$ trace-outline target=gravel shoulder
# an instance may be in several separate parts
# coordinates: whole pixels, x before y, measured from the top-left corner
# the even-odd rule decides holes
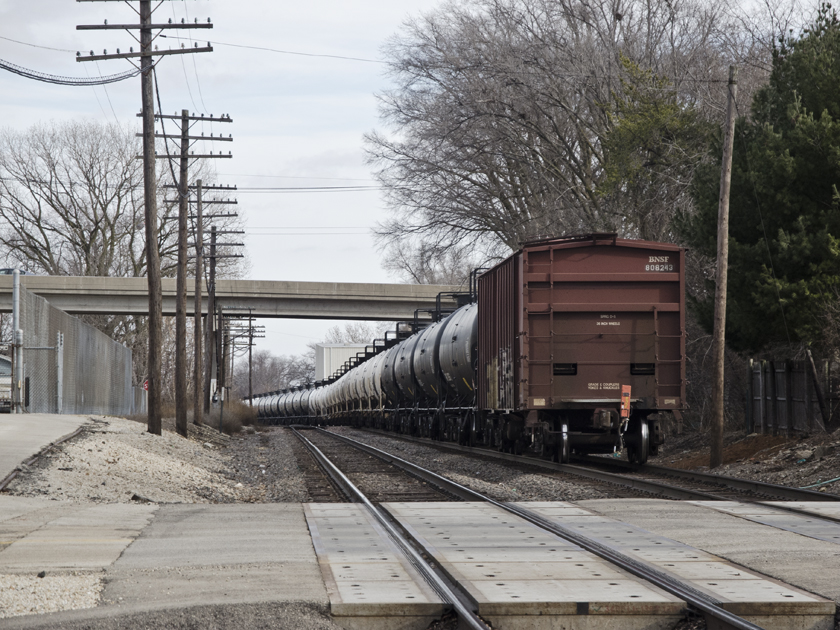
[[[230,438],[208,428],[191,426],[189,440],[165,429],[160,437],[149,433],[144,424],[116,417],[92,417],[82,434],[58,446],[24,469],[5,491],[10,495],[43,498],[80,503],[121,503],[141,500],[157,503],[303,502],[308,500],[303,479],[283,431],[238,435]]]
[[[840,429],[830,433],[817,433],[807,436],[775,436],[732,432],[725,435],[724,464],[712,471],[717,474],[799,488],[811,486],[811,490],[840,495]],[[670,437],[659,456],[651,459],[651,463],[685,469],[708,471],[709,453],[708,436],[696,434]]]

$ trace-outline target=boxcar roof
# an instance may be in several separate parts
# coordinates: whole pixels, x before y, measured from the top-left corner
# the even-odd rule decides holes
[[[535,250],[552,247],[557,248],[572,248],[594,246],[611,246],[652,249],[667,251],[678,251],[684,248],[676,244],[642,240],[618,238],[617,233],[589,233],[539,239],[522,243],[519,249],[492,267],[488,268],[481,273],[479,277],[492,270],[512,257],[517,256],[528,250]]]

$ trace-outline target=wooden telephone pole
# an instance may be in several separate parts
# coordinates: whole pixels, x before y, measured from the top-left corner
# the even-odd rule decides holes
[[[176,283],[176,342],[175,375],[176,429],[180,435],[187,437],[187,410],[188,406],[187,395],[186,318],[187,284],[186,278],[188,251],[187,227],[189,210],[189,186],[188,182],[190,162],[200,159],[215,158],[232,158],[231,154],[214,153],[197,155],[189,151],[194,143],[200,141],[232,141],[232,137],[219,135],[201,136],[190,135],[191,125],[197,122],[233,122],[229,116],[224,115],[220,118],[190,115],[188,110],[182,110],[181,116],[155,115],[159,119],[171,119],[180,120],[180,135],[157,134],[156,138],[171,139],[180,139],[180,154],[176,156],[167,154],[157,155],[158,158],[167,159],[180,158],[180,174],[177,189],[179,194],[178,235],[178,257]],[[196,415],[196,423],[201,423]],[[200,335],[197,339],[200,346]],[[176,200],[166,200],[171,203]]]
[[[714,322],[714,351],[713,355],[714,375],[712,394],[712,409],[710,469],[715,468],[723,463],[724,395],[724,364],[725,342],[726,304],[728,263],[728,241],[729,203],[735,123],[735,101],[737,94],[737,68],[730,65],[729,74],[727,115],[723,151],[719,204],[717,247],[717,265]]]
[[[106,50],[102,55],[83,56],[77,52],[77,61],[81,62],[120,59],[140,59],[143,135],[146,258],[149,295],[148,398],[148,432],[159,435],[162,431],[161,420],[161,388],[162,296],[156,194],[154,94],[153,85],[154,57],[166,55],[212,52],[212,46],[178,49],[161,51],[153,50],[154,32],[169,29],[213,28],[211,23],[178,24],[174,23],[153,24],[152,19],[153,15],[152,0],[77,0],[77,2],[112,2],[139,3],[139,24],[120,24],[78,25],[77,30],[140,30],[140,51],[135,53],[132,47],[127,53],[108,54]],[[159,0],[156,8],[162,5],[164,0]]]

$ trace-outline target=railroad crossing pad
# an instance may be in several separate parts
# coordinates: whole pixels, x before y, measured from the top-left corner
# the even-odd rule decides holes
[[[821,502],[797,503],[776,502],[764,504],[732,502],[728,501],[693,501],[692,503],[762,524],[793,532],[797,534],[840,545],[840,522],[828,519],[840,518],[840,506],[831,504],[824,506]],[[814,517],[785,510],[786,505],[814,513]]]
[[[587,515],[581,515],[579,506],[563,502],[516,503],[569,529],[578,530],[582,534],[625,555],[645,562],[720,601],[723,608],[769,630],[785,630],[792,628],[830,630],[833,626],[835,607],[834,603],[726,561],[713,555],[638,527],[591,512]]]
[[[475,605],[480,616],[502,630],[545,630],[559,628],[574,630],[622,630],[671,628],[678,621],[685,606],[681,600],[617,568],[576,546],[492,505],[483,503],[383,503],[385,507],[453,580],[457,581]]]
[[[840,502],[832,501],[767,501],[761,503],[768,506],[787,507],[811,513],[815,515],[834,520],[840,522]]]
[[[304,511],[329,598],[334,621],[349,630],[424,630],[433,621],[443,615],[449,606],[443,602],[397,548],[395,544],[364,506],[357,504],[304,504]]]

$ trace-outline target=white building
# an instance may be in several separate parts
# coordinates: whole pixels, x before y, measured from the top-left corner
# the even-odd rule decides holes
[[[335,344],[315,344],[315,380],[319,381],[330,377],[350,359],[356,356],[357,353],[363,353],[367,344],[349,343],[339,343]]]

